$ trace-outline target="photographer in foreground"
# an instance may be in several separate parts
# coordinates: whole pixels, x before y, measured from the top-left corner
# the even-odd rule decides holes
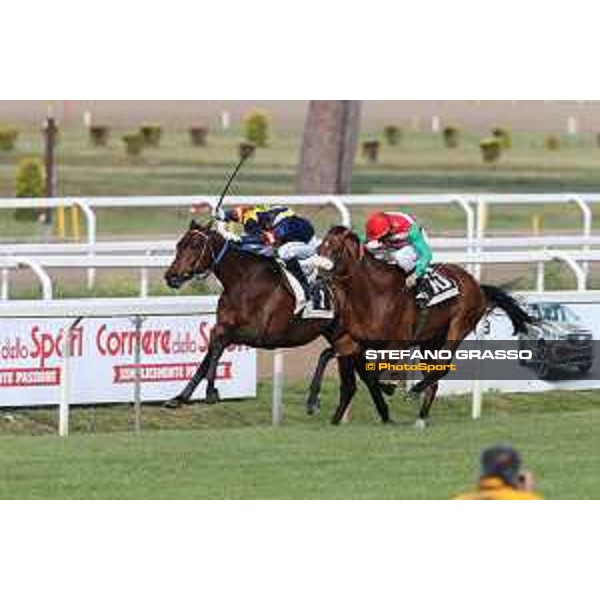
[[[521,460],[519,454],[509,445],[500,445],[486,448],[481,455],[481,473],[477,490],[459,495],[454,499],[461,500],[539,500],[544,499],[533,491],[534,484],[531,472],[521,470]]]

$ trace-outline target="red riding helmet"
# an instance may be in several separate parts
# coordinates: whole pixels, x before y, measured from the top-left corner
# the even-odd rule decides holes
[[[368,219],[366,225],[366,233],[368,241],[378,240],[390,232],[392,225],[388,215],[383,212],[378,212],[371,215]]]

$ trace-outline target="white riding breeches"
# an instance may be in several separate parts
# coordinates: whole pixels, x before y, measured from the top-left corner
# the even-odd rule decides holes
[[[319,241],[315,236],[307,243],[295,241],[286,243],[278,249],[278,255],[280,259],[287,261],[296,258],[308,280],[312,282],[316,279],[317,273],[319,268],[329,270],[333,267],[333,263],[328,259],[317,254],[317,249],[319,245]]]
[[[316,253],[318,245],[318,241],[316,237],[314,237],[307,243],[296,241],[288,242],[279,247],[277,251],[278,257],[287,262],[289,260],[295,258],[301,261],[310,257]]]
[[[391,252],[390,256],[397,265],[407,273],[411,272],[415,267],[417,259],[417,254],[411,244],[397,250]]]

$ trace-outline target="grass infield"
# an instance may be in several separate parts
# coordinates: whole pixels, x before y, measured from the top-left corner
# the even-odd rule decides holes
[[[416,407],[397,396],[390,401],[396,425],[384,426],[376,423],[370,403],[361,390],[354,407],[352,423],[335,428],[326,423],[335,402],[335,382],[329,381],[324,388],[322,414],[311,419],[303,414],[303,387],[290,386],[286,394],[286,422],[279,428],[268,426],[270,387],[262,384],[258,400],[189,407],[173,413],[158,407],[143,407],[143,432],[139,437],[130,432],[131,410],[127,407],[96,408],[94,422],[95,434],[91,434],[91,409],[74,410],[73,419],[74,435],[64,440],[54,436],[55,410],[20,411],[3,415],[0,440],[0,498],[324,498],[352,499],[365,498],[449,498],[472,485],[477,475],[477,457],[483,446],[509,440],[522,453],[527,467],[534,471],[540,491],[548,498],[600,498],[598,459],[600,452],[600,394],[596,392],[557,392],[527,395],[487,394],[483,420],[470,422],[468,399],[443,400],[432,410],[433,424],[426,432],[412,429]],[[50,435],[30,436],[17,434],[45,433]]]

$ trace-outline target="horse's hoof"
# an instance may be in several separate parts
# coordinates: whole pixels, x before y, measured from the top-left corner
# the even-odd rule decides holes
[[[396,425],[396,421],[393,419],[389,418],[385,420],[382,420],[382,424],[387,425]]]
[[[421,418],[419,418],[415,421],[414,428],[418,430],[425,430],[428,426],[428,424],[426,420]]]
[[[163,407],[167,409],[172,409],[172,410],[180,408],[183,402],[183,401],[180,397],[176,397],[164,402]]]
[[[314,400],[312,400],[308,401],[306,406],[307,410],[307,414],[310,415],[318,414],[320,410],[320,403],[318,399]]]
[[[380,388],[383,393],[387,396],[392,396],[395,392],[397,388],[398,387],[396,383],[380,383]]]
[[[220,398],[218,390],[214,389],[216,390],[211,390],[206,393],[205,403],[210,404],[216,404],[220,402]]]

